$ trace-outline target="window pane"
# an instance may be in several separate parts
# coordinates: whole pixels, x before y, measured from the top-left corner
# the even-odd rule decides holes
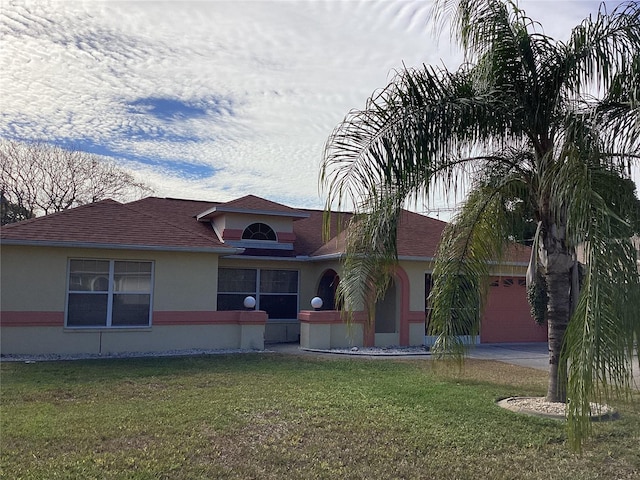
[[[150,295],[146,294],[117,294],[113,296],[112,321],[112,326],[149,326]]]
[[[70,260],[69,291],[108,291],[109,265],[109,261],[101,260]]]
[[[118,292],[151,292],[151,262],[134,262],[116,261],[114,265],[114,290]]]
[[[259,304],[260,310],[265,310],[268,314],[268,318],[273,319],[297,319],[297,295],[261,295]]]
[[[217,299],[217,311],[241,310],[245,310],[244,303],[244,298],[248,295],[244,294],[218,294]]]
[[[107,306],[108,294],[80,294],[70,293],[68,301],[68,311],[67,326],[106,326],[107,312]]]
[[[243,232],[242,239],[256,240],[269,241],[276,241],[277,239],[276,235],[272,228],[267,225],[263,223],[254,223],[246,228]]]
[[[297,293],[298,289],[298,271],[278,270],[261,270],[260,275],[260,289],[261,293]]]
[[[218,292],[240,292],[250,294],[255,294],[256,290],[256,269],[241,269],[221,268],[218,272]]]

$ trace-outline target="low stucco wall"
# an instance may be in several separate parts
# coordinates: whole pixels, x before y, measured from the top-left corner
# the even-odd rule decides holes
[[[415,346],[424,344],[425,324],[423,312],[409,312],[406,316],[405,325],[400,325],[400,332],[389,334],[375,334],[372,326],[367,329],[367,321],[365,312],[355,312],[353,321],[349,323],[344,322],[339,311],[301,311],[299,315],[300,325],[300,344],[301,348],[318,349],[349,348],[354,346],[362,347],[398,345],[407,346],[411,345]]]
[[[59,315],[60,326],[38,324],[34,320],[38,316],[30,316],[32,320],[23,326],[19,320],[20,315],[8,315],[10,321],[1,324],[0,351],[4,354],[106,354],[130,352],[138,352],[143,353],[198,349],[210,350],[221,349],[247,349],[260,350],[264,349],[264,330],[267,317],[266,313],[261,311],[237,311],[235,312],[207,312],[212,321],[187,322],[177,317],[175,322],[170,320],[171,316],[165,314],[164,324],[138,329],[79,329],[63,328],[63,314]],[[50,313],[48,323],[54,321]]]
[[[299,314],[300,326],[300,348],[317,349],[348,348],[354,346],[363,347],[365,342],[364,327],[364,322],[362,318],[356,317],[353,322],[348,324],[343,321],[338,311],[301,311]]]

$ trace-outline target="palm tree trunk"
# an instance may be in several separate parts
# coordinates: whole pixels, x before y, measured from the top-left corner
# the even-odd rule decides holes
[[[549,370],[547,400],[553,402],[566,402],[567,363],[561,359],[561,353],[565,332],[569,323],[571,303],[571,276],[569,271],[553,271],[547,273],[546,278],[548,292],[547,320],[548,328]]]
[[[565,333],[567,329],[571,314],[572,268],[574,264],[574,259],[572,254],[565,244],[564,238],[565,226],[549,221],[544,223],[550,227],[543,229],[541,255],[543,259],[544,274],[547,286],[547,314],[549,361],[549,370],[547,400],[553,402],[566,402],[567,370],[567,365],[561,356]]]

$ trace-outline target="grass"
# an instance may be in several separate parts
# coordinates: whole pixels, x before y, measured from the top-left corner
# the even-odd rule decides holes
[[[546,381],[546,373],[495,362],[467,360],[463,373],[444,365],[435,369],[430,361],[369,360],[360,358],[329,359],[268,354],[224,356],[60,362],[28,364],[2,363],[0,477],[10,479],[255,479],[370,478],[383,479],[632,479],[640,473],[640,407],[637,400],[617,405],[622,419],[597,425],[581,456],[568,451],[563,422],[519,415],[497,407],[494,400],[513,395],[542,395]]]

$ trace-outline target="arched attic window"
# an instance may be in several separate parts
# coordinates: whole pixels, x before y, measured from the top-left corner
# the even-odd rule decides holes
[[[263,223],[254,223],[245,228],[242,235],[242,240],[249,240],[276,241],[277,239],[276,234],[272,228],[267,225]]]

